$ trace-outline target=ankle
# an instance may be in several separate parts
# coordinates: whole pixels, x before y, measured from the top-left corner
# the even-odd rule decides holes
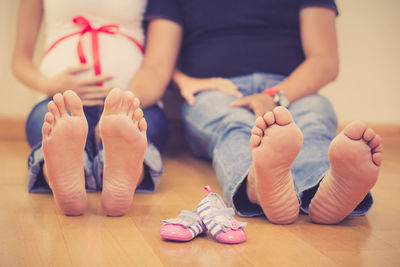
[[[48,174],[46,162],[44,162],[43,165],[42,170],[43,176],[45,180],[51,189],[51,185],[49,181],[50,181],[48,177]]]
[[[248,198],[251,203],[255,204],[259,204],[258,196],[257,195],[256,180],[254,168],[252,166],[247,177],[246,182],[246,193]]]
[[[136,184],[136,187],[142,183],[145,178],[146,174],[146,171],[144,166],[142,163],[141,168],[141,170],[140,175]]]

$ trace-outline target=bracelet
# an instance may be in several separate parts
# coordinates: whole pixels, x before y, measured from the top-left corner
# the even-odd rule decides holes
[[[268,95],[272,95],[270,96],[277,94],[279,91],[279,89],[272,87],[270,88],[268,88],[264,90],[261,94]]]

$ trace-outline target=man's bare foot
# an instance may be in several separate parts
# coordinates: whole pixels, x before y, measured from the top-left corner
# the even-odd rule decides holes
[[[49,102],[48,106],[49,110],[45,117],[45,121],[42,128],[42,137],[43,135],[42,147],[45,162],[43,168],[45,177],[49,185],[53,192],[56,202],[65,215],[80,215],[86,210],[87,203],[83,162],[84,162],[84,151],[88,128],[87,122],[83,110],[82,103],[78,96],[72,91],[66,91],[63,95],[57,94],[53,97],[53,101]],[[67,106],[72,115],[67,114]]]
[[[345,127],[345,128],[331,143],[328,154],[331,166],[325,177],[321,182],[317,192],[311,202],[309,210],[309,214],[313,222],[324,224],[335,224],[340,222],[351,213],[364,198],[377,181],[379,170],[382,160],[382,149],[381,138],[371,128],[367,128],[365,124],[361,122],[353,122]]]
[[[126,213],[132,202],[135,189],[143,174],[143,160],[147,145],[146,131],[147,125],[142,111],[139,107],[139,100],[129,91],[124,92],[120,89],[114,88],[109,94],[106,99],[103,113],[99,123],[100,133],[104,149],[104,167],[103,178],[102,207],[106,214],[110,216],[120,216]]]
[[[272,112],[268,112],[262,117],[258,117],[255,123],[250,141],[250,145],[252,149],[253,164],[248,175],[247,186],[247,194],[251,202],[259,204],[262,208],[266,216],[272,223],[283,224],[289,224],[294,222],[299,214],[299,203],[294,188],[291,172],[291,166],[302,146],[302,134],[300,130],[293,121],[290,113],[285,107],[276,107]]]

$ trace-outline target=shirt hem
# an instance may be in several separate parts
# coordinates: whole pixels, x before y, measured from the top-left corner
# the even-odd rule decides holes
[[[337,7],[333,5],[321,3],[305,3],[300,5],[300,10],[304,8],[313,7],[320,7],[329,9],[335,12],[337,17],[339,14]]]

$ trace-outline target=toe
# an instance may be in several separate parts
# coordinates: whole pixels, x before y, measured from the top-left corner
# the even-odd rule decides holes
[[[134,97],[133,102],[133,103],[130,109],[130,113],[127,115],[133,118],[131,119],[135,119],[134,116],[135,111],[139,108],[140,104],[140,102],[138,98]]]
[[[369,141],[369,146],[372,148],[370,149],[374,149],[380,145],[381,145],[381,138],[377,133],[373,139]]]
[[[51,131],[52,128],[50,124],[46,122],[45,121],[42,127],[42,135],[43,139],[45,139],[50,135]]]
[[[57,106],[54,101],[50,101],[48,104],[48,108],[49,112],[53,114],[56,121],[59,117],[60,119],[60,113]]]
[[[262,130],[263,131],[265,130],[267,126],[265,120],[261,117],[257,117],[256,121],[255,122],[255,127],[256,127]]]
[[[380,145],[376,147],[371,151],[374,153],[379,153],[383,152],[383,147],[381,143]]]
[[[44,118],[45,122],[46,122],[51,125],[53,125],[55,120],[53,113],[49,112],[47,112],[45,116],[45,120]]]
[[[349,138],[353,140],[359,140],[363,137],[364,133],[365,132],[367,127],[366,127],[365,123],[364,123],[360,121],[356,121],[347,125],[344,130],[344,134]]]
[[[252,135],[250,138],[250,142],[249,140],[250,146],[251,148],[255,148],[259,146],[261,142],[261,137],[256,135]]]
[[[134,113],[133,117],[136,122],[139,122],[143,117],[143,111],[139,108],[135,110]]]
[[[145,134],[147,129],[147,123],[145,119],[143,118],[142,118],[139,123],[139,130],[143,133]]]
[[[139,108],[140,104],[140,100],[136,97],[134,99],[134,103],[133,108],[135,109]]]
[[[376,153],[373,153],[372,155],[372,159],[373,161],[376,166],[381,166],[382,162],[382,153],[380,152]]]
[[[273,113],[271,112],[267,112],[263,117],[264,120],[267,125],[270,126],[275,123],[275,118]]]
[[[364,133],[363,135],[363,139],[367,142],[371,141],[376,135],[373,129],[369,128],[367,128]]]
[[[290,112],[285,108],[281,106],[279,106],[274,108],[273,112],[275,116],[275,120],[278,125],[283,126],[288,124],[292,122],[292,117]]]
[[[252,129],[251,133],[252,135],[256,135],[262,137],[263,135],[263,130],[262,130],[258,127],[254,126]]]
[[[72,116],[84,116],[83,107],[82,101],[76,93],[70,90],[69,90],[65,92],[63,96],[65,101],[66,105],[71,113]]]
[[[131,115],[132,108],[134,101],[134,97],[133,93],[129,91],[125,91],[123,94],[123,98],[121,110],[122,113],[128,115],[128,116]]]
[[[63,95],[59,93],[56,93],[53,98],[54,102],[59,110],[60,116],[63,116],[67,114],[67,112],[64,101]]]
[[[104,110],[103,114],[106,115],[114,114],[118,112],[120,108],[121,103],[123,98],[123,94],[122,90],[118,88],[113,88],[106,98],[104,106]]]

